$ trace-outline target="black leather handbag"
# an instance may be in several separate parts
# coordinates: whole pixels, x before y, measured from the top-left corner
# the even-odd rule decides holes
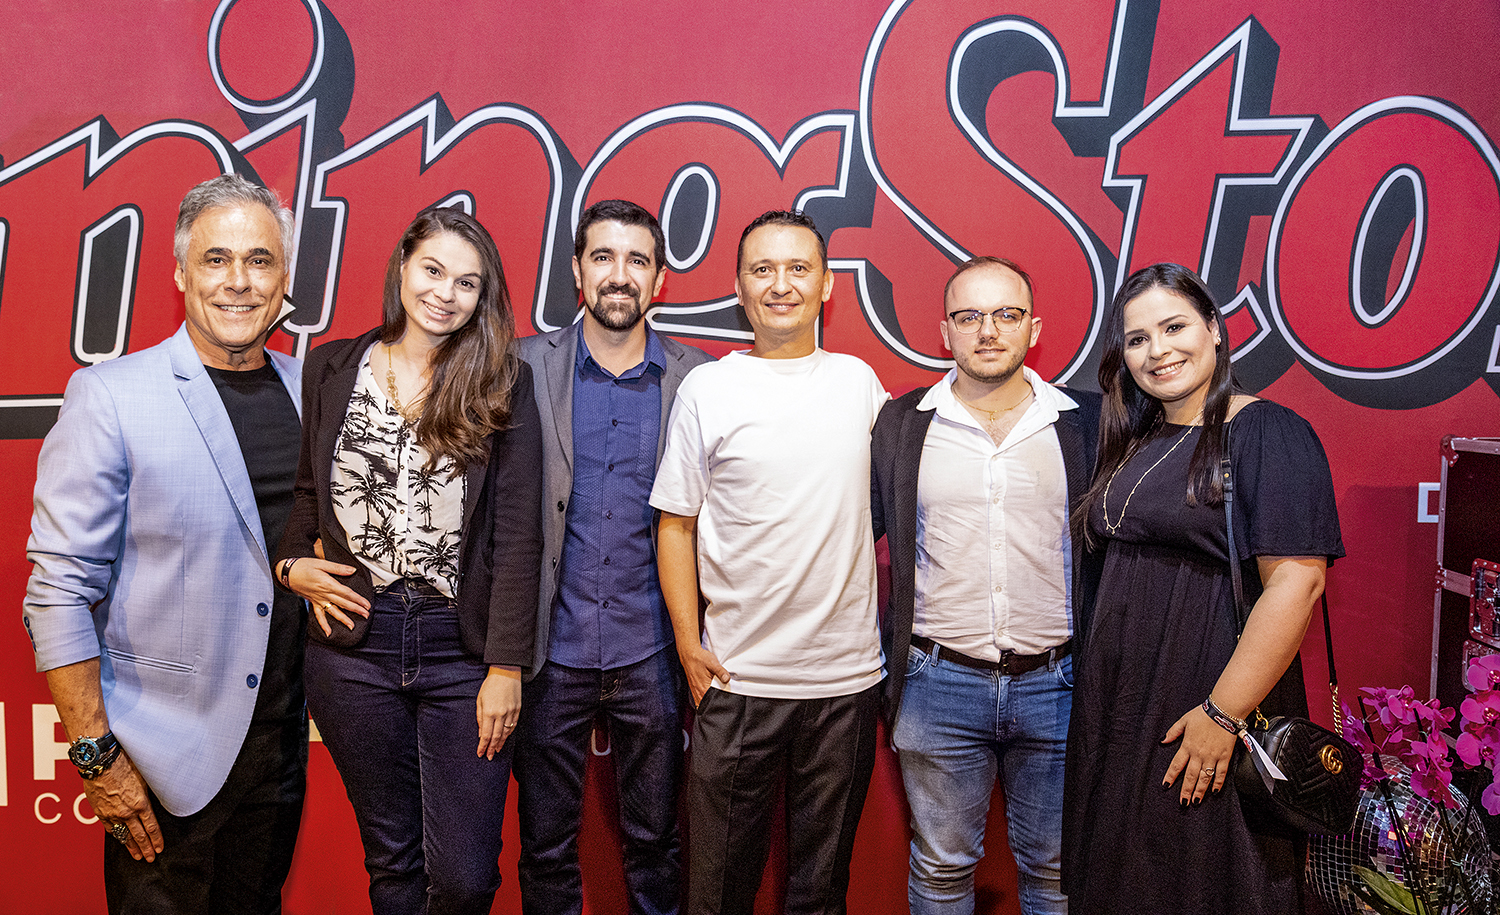
[[[1267,719],[1256,709],[1239,735],[1242,744],[1232,760],[1232,775],[1244,809],[1263,812],[1295,830],[1315,834],[1342,834],[1351,831],[1357,810],[1363,764],[1359,749],[1341,736],[1303,717],[1282,716]],[[1249,612],[1244,605],[1242,574],[1235,543],[1232,508],[1233,484],[1227,452],[1221,465],[1232,584],[1239,630],[1242,635]],[[1335,725],[1342,731],[1326,589],[1321,600]]]

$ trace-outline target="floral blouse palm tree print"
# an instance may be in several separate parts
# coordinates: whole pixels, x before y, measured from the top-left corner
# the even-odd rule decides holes
[[[368,390],[368,365],[354,391],[335,446],[335,471],[331,489],[336,513],[344,523],[353,550],[396,577],[420,577],[456,595],[458,580],[459,527],[465,483],[464,475],[454,475],[454,461],[445,457],[427,467],[427,453],[415,444],[412,425],[399,414],[386,398]]]

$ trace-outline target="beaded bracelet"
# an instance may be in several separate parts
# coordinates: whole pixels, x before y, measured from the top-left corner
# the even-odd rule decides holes
[[[1213,701],[1210,695],[1204,702],[1202,707],[1205,713],[1218,725],[1232,734],[1238,735],[1248,727],[1245,721],[1234,717],[1221,710]]]

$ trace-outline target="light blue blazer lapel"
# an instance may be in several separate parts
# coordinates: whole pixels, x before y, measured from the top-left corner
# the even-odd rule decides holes
[[[293,403],[300,421],[302,410],[301,382],[302,366],[301,360],[279,352],[267,349],[267,356],[273,367],[277,372]]]
[[[218,392],[194,348],[184,325],[171,340],[169,355],[180,395],[214,461],[221,479],[235,506],[241,521],[252,534],[265,562],[269,565],[269,558],[252,487],[235,432]]]
[[[573,471],[573,450],[571,409],[578,334],[582,331],[576,323],[556,337],[543,357],[543,371],[536,383],[542,386],[544,395],[538,399],[543,426],[551,426],[559,442],[569,480]]]

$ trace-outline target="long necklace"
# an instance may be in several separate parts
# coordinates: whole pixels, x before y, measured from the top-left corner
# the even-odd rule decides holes
[[[384,349],[387,360],[386,380],[387,392],[391,401],[397,412],[407,424],[415,423],[414,418],[408,414],[399,397],[391,354],[391,347],[387,344]],[[420,416],[419,409],[416,415]]]
[[[1108,517],[1107,505],[1111,486],[1127,461],[1123,461],[1116,468],[1108,480],[1101,505],[1106,533],[1113,534],[1118,532],[1124,521],[1129,503],[1136,490],[1146,477],[1160,465],[1197,427],[1190,423],[1182,436],[1154,463],[1145,471],[1132,487],[1123,505],[1118,519],[1112,524]]]
[[[955,390],[954,395],[962,404],[969,408],[986,414],[988,422],[992,423],[996,422],[999,415],[1010,412],[1023,404],[1033,394],[1029,385],[1020,399],[1010,406],[1002,409],[990,410],[979,406],[959,396]]]

